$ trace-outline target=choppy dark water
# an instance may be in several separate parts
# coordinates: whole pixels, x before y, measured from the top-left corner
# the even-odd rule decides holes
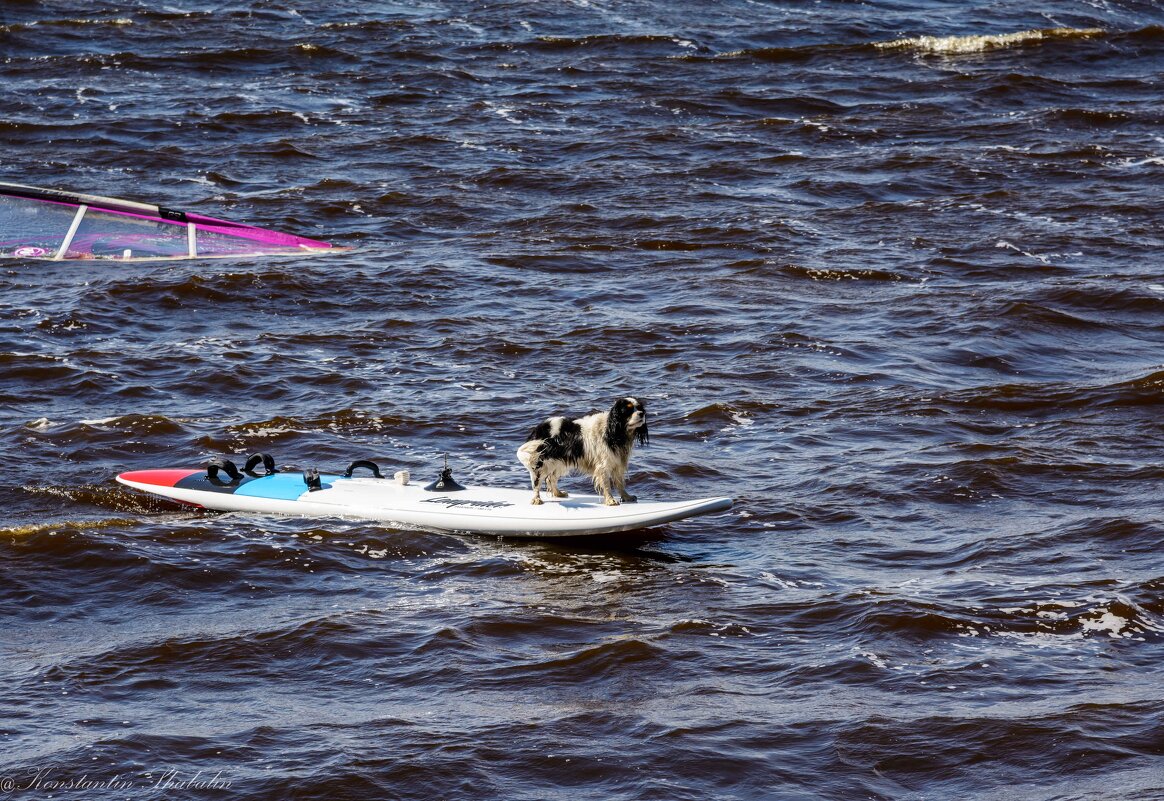
[[[1045,2],[404,3],[7,1],[0,9],[0,180],[150,200],[357,246],[339,257],[127,266],[7,261],[0,269],[0,790],[12,798],[529,799],[1151,799],[1164,797],[1163,355],[1164,11],[1157,3],[1112,0]],[[195,514],[118,489],[115,472],[269,449],[286,465],[338,467],[359,456],[426,475],[448,451],[460,478],[519,485],[525,478],[512,453],[528,425],[552,412],[584,412],[626,392],[649,400],[653,444],[632,463],[632,489],[649,496],[735,495],[734,512],[621,539],[561,544],[450,537],[353,523]]]

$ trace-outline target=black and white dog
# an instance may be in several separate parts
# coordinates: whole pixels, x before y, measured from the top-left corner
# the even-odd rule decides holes
[[[539,492],[543,481],[548,492],[557,499],[569,496],[558,488],[557,482],[574,470],[591,475],[596,490],[602,494],[606,505],[619,505],[610,492],[615,488],[624,502],[634,502],[638,498],[626,492],[625,481],[630,455],[635,439],[642,445],[649,443],[645,406],[635,398],[628,397],[617,400],[608,412],[596,412],[574,420],[555,416],[534,427],[517,453],[518,460],[529,470],[534,493],[532,503],[536,505],[544,503]]]

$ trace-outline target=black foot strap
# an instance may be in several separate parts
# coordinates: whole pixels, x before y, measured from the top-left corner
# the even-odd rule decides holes
[[[351,463],[344,474],[344,478],[351,478],[355,470],[360,469],[369,469],[375,478],[382,479],[383,477],[378,467],[374,462],[366,460],[358,460]]]
[[[207,467],[207,475],[211,482],[216,482],[220,481],[218,474],[221,471],[226,473],[232,483],[242,480],[242,475],[235,464],[229,460],[223,457],[216,457],[209,460]]]
[[[272,456],[266,453],[257,453],[250,456],[246,462],[243,471],[246,473],[254,475],[254,470],[260,463],[263,465],[266,475],[271,475],[277,473],[275,462]]]

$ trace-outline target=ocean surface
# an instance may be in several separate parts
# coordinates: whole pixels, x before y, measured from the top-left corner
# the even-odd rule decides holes
[[[359,799],[363,800],[1164,799],[1164,5],[1139,0],[711,2],[385,2],[273,0],[4,0],[0,5],[0,180],[136,199],[331,241],[354,249],[337,255],[131,264],[3,259],[0,274],[0,799]],[[647,401],[652,442],[632,458],[629,489],[645,499],[733,496],[733,511],[627,535],[559,542],[449,535],[354,522],[205,513],[122,489],[116,473],[268,451],[290,469],[338,469],[358,457],[434,479],[446,453],[458,480],[522,487],[528,478],[513,454],[531,425],[552,414],[582,415],[625,394]]]

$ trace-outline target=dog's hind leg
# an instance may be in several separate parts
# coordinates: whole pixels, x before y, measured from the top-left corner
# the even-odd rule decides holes
[[[558,498],[565,498],[569,497],[568,493],[558,488],[558,481],[561,476],[555,475],[549,475],[546,480],[546,487],[553,497]]]

